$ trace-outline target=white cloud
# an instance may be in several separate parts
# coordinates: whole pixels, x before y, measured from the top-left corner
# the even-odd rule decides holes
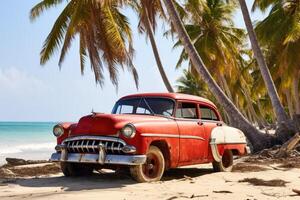
[[[8,68],[0,69],[0,91],[7,93],[20,95],[21,94],[34,92],[49,89],[44,83],[44,82],[36,77],[29,74],[18,68],[12,67]]]
[[[27,121],[36,120],[38,121],[37,117],[40,117],[45,111],[49,104],[46,102],[48,101],[47,94],[53,90],[41,79],[22,70],[22,69],[14,67],[0,69],[0,121],[12,121],[16,120],[21,121]]]

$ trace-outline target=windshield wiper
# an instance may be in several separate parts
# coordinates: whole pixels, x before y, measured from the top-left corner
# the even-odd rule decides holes
[[[173,117],[164,115],[162,114],[158,114],[154,112],[144,97],[143,100],[146,105],[149,109],[151,113],[152,114],[150,115],[163,117],[169,119],[173,119]]]
[[[154,111],[152,109],[144,97],[143,100],[146,105],[149,109],[152,115],[155,115]]]

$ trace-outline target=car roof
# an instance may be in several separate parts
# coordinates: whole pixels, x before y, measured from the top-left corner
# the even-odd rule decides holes
[[[161,97],[170,98],[178,100],[189,100],[196,101],[208,104],[213,106],[216,107],[214,103],[209,100],[205,98],[193,95],[178,93],[140,93],[138,94],[134,94],[125,96],[120,99],[123,99],[137,97]]]

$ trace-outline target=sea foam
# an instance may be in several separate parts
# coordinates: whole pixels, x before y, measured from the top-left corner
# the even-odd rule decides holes
[[[18,145],[14,146],[0,147],[0,155],[15,154],[17,153],[28,152],[47,151],[55,150],[54,149],[56,143],[52,142],[47,142],[45,143],[36,143],[30,144]]]

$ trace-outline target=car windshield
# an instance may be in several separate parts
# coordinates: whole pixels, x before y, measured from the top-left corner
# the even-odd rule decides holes
[[[170,99],[164,98],[159,98],[144,97],[140,98],[134,98],[124,99],[117,102],[113,109],[112,114],[135,114],[154,115],[163,115],[168,117],[173,115],[174,105],[174,101]]]

